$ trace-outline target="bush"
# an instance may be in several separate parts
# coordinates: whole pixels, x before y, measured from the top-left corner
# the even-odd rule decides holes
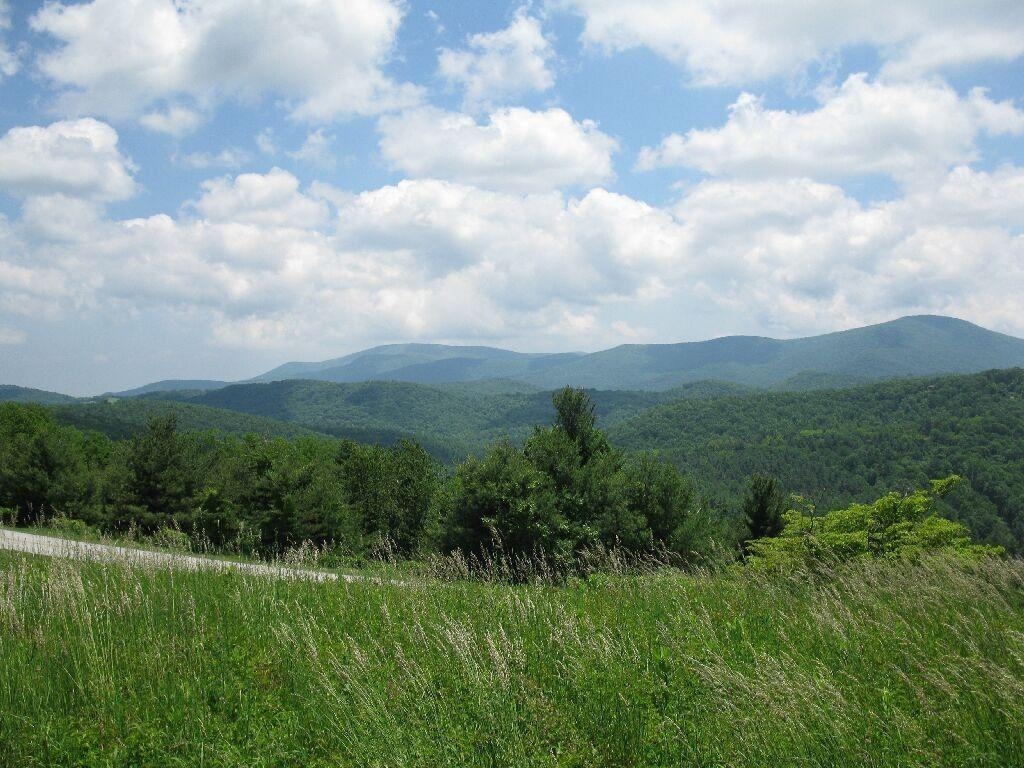
[[[50,519],[47,524],[50,529],[55,533],[60,536],[68,538],[84,540],[97,540],[101,537],[99,530],[89,525],[84,520],[70,518],[64,515],[60,515]]]
[[[756,567],[781,568],[799,566],[812,567],[822,561],[843,561],[861,558],[873,558],[897,560],[915,560],[924,554],[944,554],[971,561],[1004,554],[1002,547],[974,544],[965,526],[934,514],[935,501],[954,489],[961,479],[956,475],[932,482],[930,488],[909,494],[889,493],[871,504],[857,504],[816,517],[811,507],[807,512],[793,509],[784,514],[785,526],[779,536],[763,538],[749,542],[750,564]]]

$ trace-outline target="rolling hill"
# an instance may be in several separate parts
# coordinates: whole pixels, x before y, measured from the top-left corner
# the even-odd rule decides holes
[[[404,382],[379,381],[347,384],[310,380],[286,380],[266,383],[238,384],[206,392],[160,392],[147,395],[144,400],[170,400],[245,413],[300,425],[323,433],[364,442],[391,444],[402,438],[414,438],[439,460],[450,462],[483,450],[488,444],[503,439],[522,440],[536,424],[551,423],[551,392],[513,392],[503,386],[494,391],[489,387],[478,388],[472,385],[433,386]],[[737,385],[702,382],[666,392],[593,391],[599,417],[607,424],[635,416],[656,405],[687,397],[710,397],[746,391]]]
[[[57,404],[53,408],[57,421],[83,430],[100,432],[114,439],[127,438],[144,428],[151,417],[174,413],[178,416],[180,429],[192,431],[214,430],[221,433],[240,437],[250,433],[271,437],[292,438],[317,434],[315,430],[266,417],[189,403],[140,398],[132,399],[99,399]]]
[[[1024,341],[953,318],[937,316],[911,316],[881,324],[818,336],[785,340],[747,336],[724,337],[707,341],[670,344],[624,345],[596,353],[530,354],[490,348],[418,344],[390,345],[319,363],[288,363],[253,379],[262,382],[300,378],[339,382],[356,382],[380,379],[426,384],[511,379],[541,389],[553,389],[566,384],[604,390],[667,390],[689,382],[712,380],[763,388],[796,389],[832,388],[885,379],[951,373],[969,373],[992,369],[1024,366]]]
[[[824,511],[855,501],[869,501],[893,489],[909,490],[954,472],[968,481],[949,501],[949,514],[968,523],[977,534],[1019,553],[1024,549],[1024,370],[1016,369],[969,375],[882,382],[843,390],[804,392],[761,392],[699,400],[679,400],[652,408],[634,418],[609,425],[611,443],[628,451],[650,450],[684,470],[720,507],[737,508],[749,475],[766,471],[778,477],[787,491],[802,494]]]
[[[0,385],[0,402],[38,403],[46,405],[75,402],[76,398],[68,395],[42,390],[10,385]]]
[[[106,393],[103,397],[135,397],[156,392],[189,390],[200,391],[216,389],[226,386],[229,382],[212,380],[196,380],[175,379],[171,380],[163,380],[120,392]]]

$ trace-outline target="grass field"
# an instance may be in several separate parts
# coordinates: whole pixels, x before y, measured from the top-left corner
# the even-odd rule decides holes
[[[1024,764],[1024,563],[992,560],[969,570],[942,560],[913,565],[861,564],[814,577],[765,575],[741,570],[691,576],[667,570],[641,575],[601,575],[566,585],[509,585],[427,579],[402,584],[285,582],[227,573],[200,573],[0,554],[0,764],[7,766],[916,766],[1008,766]]]

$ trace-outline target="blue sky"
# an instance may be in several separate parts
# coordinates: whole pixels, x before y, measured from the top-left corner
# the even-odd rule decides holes
[[[245,378],[286,360],[331,357],[379,343],[422,341],[488,344],[526,350],[598,349],[620,343],[682,341],[740,332],[793,337],[926,312],[956,315],[1005,332],[1024,336],[1024,5],[1006,0],[881,2],[649,0],[554,0],[522,4],[380,0],[100,0],[63,4],[0,0],[0,381],[80,393],[119,389],[162,378]]]

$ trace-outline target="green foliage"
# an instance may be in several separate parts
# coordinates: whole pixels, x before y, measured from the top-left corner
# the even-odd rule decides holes
[[[716,539],[729,544],[747,538],[713,510],[736,505],[728,492],[755,464],[781,476],[788,487],[805,494],[809,476],[843,505],[858,500],[883,477],[908,478],[907,466],[938,475],[968,463],[970,482],[938,502],[937,510],[973,523],[989,541],[1001,530],[1013,545],[1007,522],[1017,522],[1019,476],[1000,472],[1024,463],[1017,434],[992,421],[997,410],[1003,424],[1024,423],[1018,392],[1024,393],[1024,373],[998,372],[975,377],[877,385],[851,392],[744,396],[678,402],[613,429],[629,442],[630,428],[643,430],[644,441],[659,446],[669,426],[672,450],[622,454],[596,425],[603,406],[621,415],[641,403],[629,393],[590,393],[566,388],[549,397],[546,414],[555,413],[551,427],[534,428],[519,448],[514,442],[498,443],[480,458],[471,458],[448,475],[420,444],[400,439],[387,448],[309,435],[286,439],[252,434],[240,439],[217,433],[180,430],[175,404],[157,401],[146,428],[118,441],[57,424],[52,412],[38,406],[0,405],[0,506],[15,509],[15,523],[24,524],[62,512],[102,531],[181,529],[200,546],[276,554],[305,541],[336,549],[339,557],[368,555],[384,543],[402,558],[455,549],[483,555],[501,547],[518,557],[544,556],[559,561],[597,546],[647,554],[662,547],[686,559],[700,559]],[[748,516],[755,533],[771,533],[779,494],[767,480],[764,488],[752,488]],[[959,441],[970,447],[975,460],[986,449],[984,465],[962,456],[937,461],[942,450]],[[536,394],[500,395],[523,405],[515,419],[536,416]],[[924,419],[932,439],[909,440],[903,425]],[[878,419],[877,432],[848,431],[853,419]],[[379,401],[384,390],[365,386],[350,396]],[[671,457],[698,479],[696,487],[665,460]],[[748,431],[773,430],[769,440],[745,439]],[[765,450],[784,450],[784,473]],[[899,446],[911,456],[888,457]],[[904,488],[907,482],[897,479],[889,487]],[[700,442],[710,432],[713,445]]]
[[[682,400],[653,408],[638,417],[609,427],[609,437],[616,446],[633,451],[650,450],[685,471],[694,480],[697,491],[719,508],[738,508],[744,495],[746,478],[757,471],[773,474],[787,491],[804,496],[821,509],[837,509],[855,502],[869,502],[891,490],[909,491],[925,485],[930,479],[955,473],[964,477],[962,485],[936,503],[943,515],[966,524],[979,539],[1003,546],[1015,553],[1024,552],[1024,424],[1024,370],[1006,370],[973,375],[889,382],[830,392],[764,393],[697,400]]]
[[[76,398],[58,393],[41,390],[10,385],[0,384],[0,402],[35,403],[44,405],[73,402]]]
[[[763,471],[774,475],[786,489],[809,498],[824,509],[872,500],[890,489],[910,490],[934,477],[955,472],[965,477],[965,484],[941,502],[943,513],[968,525],[981,539],[1024,553],[1024,454],[1015,436],[1024,433],[1024,371],[1012,370],[962,376],[871,384],[839,391],[751,392],[737,386],[703,382],[664,392],[587,392],[612,443],[630,454],[650,450],[693,478],[697,495],[719,510],[740,508],[750,474]],[[187,405],[203,402],[250,412],[283,419],[364,442],[393,445],[402,438],[413,438],[437,459],[452,464],[470,454],[482,455],[487,446],[506,438],[519,446],[532,435],[532,426],[550,419],[550,393],[473,393],[468,387],[437,389],[422,385],[381,382],[339,385],[326,382],[288,381],[267,385],[238,385],[214,393],[198,394]],[[737,538],[746,537],[735,520]]]
[[[177,416],[169,415],[151,418],[146,430],[128,440],[126,461],[127,477],[127,494],[133,518],[145,531],[154,531],[184,517],[190,510],[198,479],[192,441],[177,432]]]
[[[85,437],[76,430],[59,426],[49,411],[41,406],[4,403],[0,405],[0,506],[17,510],[16,524],[30,524],[38,518],[54,515],[87,490],[83,488],[87,449]]]
[[[284,422],[256,414],[249,414],[210,407],[200,404],[157,399],[153,396],[128,399],[109,398],[57,405],[53,411],[59,422],[82,430],[99,432],[113,439],[127,439],[144,429],[153,417],[175,415],[182,430],[193,431],[214,431],[219,434],[243,437],[247,434],[258,434],[268,437],[283,437],[290,438],[322,434],[318,430]],[[181,393],[160,393],[169,399]]]
[[[859,558],[916,559],[924,555],[945,555],[972,561],[1002,554],[1002,547],[974,544],[966,527],[935,514],[935,500],[949,493],[962,479],[955,475],[931,483],[930,488],[907,494],[889,493],[871,504],[856,504],[818,517],[793,508],[784,514],[785,526],[777,536],[748,542],[749,562],[752,566],[772,568],[812,567],[822,562],[835,562]]]
[[[584,390],[565,388],[552,395],[556,421],[551,428],[536,428],[521,450],[506,442],[493,447],[482,459],[469,459],[456,469],[453,491],[447,498],[446,547],[480,554],[497,546],[515,557],[541,555],[558,560],[598,545],[645,552],[662,545],[687,558],[703,545],[698,516],[693,514],[693,498],[688,485],[675,469],[646,455],[629,461],[611,448],[603,432],[596,427],[595,405]]]
[[[780,535],[783,528],[783,515],[785,508],[785,500],[784,495],[776,479],[770,475],[758,474],[751,477],[742,508],[743,515],[750,540]]]

